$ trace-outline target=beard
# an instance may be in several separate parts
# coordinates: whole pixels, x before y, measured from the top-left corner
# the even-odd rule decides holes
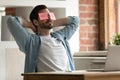
[[[45,22],[47,23],[43,23],[40,25],[41,29],[52,29],[53,27],[53,23],[49,22]]]

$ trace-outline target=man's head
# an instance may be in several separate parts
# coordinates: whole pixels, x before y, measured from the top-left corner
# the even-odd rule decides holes
[[[35,26],[38,32],[38,27],[41,29],[47,29],[48,30],[52,28],[53,26],[53,21],[55,18],[54,14],[49,11],[47,7],[48,6],[43,5],[39,5],[35,7],[34,7],[30,14],[30,19],[34,26]]]
[[[33,22],[34,19],[38,20],[38,15],[39,11],[44,10],[42,9],[47,9],[47,6],[43,5],[36,5],[38,6],[34,7],[30,14],[30,20]]]

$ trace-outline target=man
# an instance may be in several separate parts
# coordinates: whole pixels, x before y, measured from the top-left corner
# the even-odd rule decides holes
[[[79,20],[78,18],[74,16],[70,16],[68,17],[55,20],[55,18],[54,13],[50,12],[46,6],[44,5],[37,5],[32,11],[30,15],[30,19],[32,23],[29,22],[19,17],[13,17],[11,16],[9,17],[7,22],[9,27],[8,27],[18,45],[20,49],[20,50],[24,52],[26,56],[25,61],[25,72],[35,72],[52,71],[70,71],[75,70],[74,64],[70,50],[68,43],[68,41],[76,30],[78,26]],[[53,32],[50,30],[54,27],[58,27],[59,26],[65,26],[64,28],[58,31],[54,32]],[[32,29],[36,34],[31,34],[26,31],[23,27],[27,27]]]

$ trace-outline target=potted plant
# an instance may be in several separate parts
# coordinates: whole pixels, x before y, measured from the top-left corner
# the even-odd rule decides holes
[[[113,53],[120,52],[120,33],[116,33],[113,37],[112,42],[112,44],[110,44],[108,49],[110,49],[108,51],[112,51]],[[109,53],[111,52],[107,52]]]
[[[120,45],[120,34],[118,33],[114,35],[116,36],[113,37],[113,44],[116,45]]]

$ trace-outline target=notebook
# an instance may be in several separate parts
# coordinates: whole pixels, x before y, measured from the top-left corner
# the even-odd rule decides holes
[[[120,46],[109,46],[109,47],[106,59],[105,64],[105,65],[104,69],[89,69],[86,71],[99,71],[103,72],[112,71],[120,71]]]

